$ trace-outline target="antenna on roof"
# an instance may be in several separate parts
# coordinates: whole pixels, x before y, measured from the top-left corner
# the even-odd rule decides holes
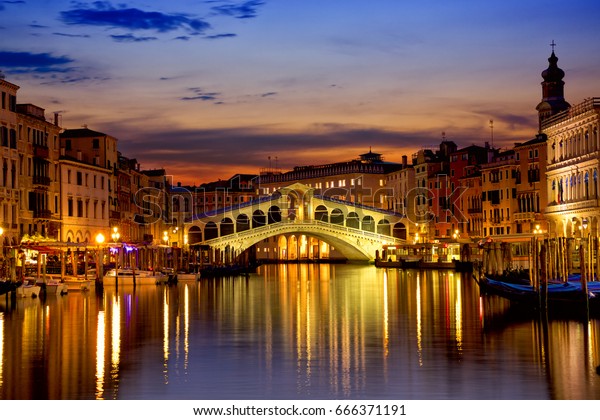
[[[491,118],[489,121],[489,124],[491,132],[491,144],[492,148],[494,147],[494,143],[493,130],[493,121]]]

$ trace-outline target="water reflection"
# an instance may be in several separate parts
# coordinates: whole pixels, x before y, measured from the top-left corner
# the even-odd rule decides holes
[[[259,275],[246,279],[242,278],[183,283],[175,287],[157,286],[106,288],[103,294],[77,293],[45,300],[25,300],[0,305],[0,398],[7,399],[204,399],[309,398],[498,399],[600,399],[600,376],[594,372],[600,361],[599,347],[600,327],[598,320],[547,319],[517,312],[502,300],[479,296],[478,286],[468,277],[446,272],[383,270],[369,266],[292,264],[261,267]]]

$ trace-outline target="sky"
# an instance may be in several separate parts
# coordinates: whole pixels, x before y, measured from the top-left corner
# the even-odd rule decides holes
[[[18,103],[32,103],[45,109],[48,120],[59,112],[61,127],[71,129],[84,126],[114,136],[124,156],[137,159],[143,169],[165,168],[174,181],[190,186],[226,178],[238,173],[257,173],[263,168],[290,170],[295,166],[347,161],[371,149],[392,163],[423,148],[437,147],[444,136],[460,147],[492,141],[495,147],[506,147],[533,138],[537,132],[536,106],[541,100],[541,72],[547,67],[554,40],[558,64],[565,72],[565,98],[573,105],[600,94],[600,47],[597,24],[600,19],[600,3],[596,0],[493,1],[467,0],[204,0],[136,1],[0,0],[0,68],[7,80],[20,86]]]

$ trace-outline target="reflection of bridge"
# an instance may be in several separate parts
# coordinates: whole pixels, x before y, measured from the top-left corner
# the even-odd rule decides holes
[[[402,215],[395,213],[346,201],[315,195],[314,189],[302,184],[294,184],[278,191],[274,195],[233,207],[225,208],[193,217],[186,225],[189,244],[206,245],[221,252],[219,259],[231,260],[245,250],[258,243],[272,237],[283,238],[282,242],[286,247],[293,246],[293,250],[277,254],[279,258],[302,259],[311,257],[316,258],[322,256],[313,254],[306,248],[307,237],[315,238],[332,246],[350,260],[358,260],[371,261],[375,259],[377,250],[381,250],[383,244],[401,244],[406,242],[406,229]]]

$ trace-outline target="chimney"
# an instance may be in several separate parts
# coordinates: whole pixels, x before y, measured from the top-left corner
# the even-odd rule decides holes
[[[58,112],[54,112],[54,125],[58,127],[59,125],[59,114]]]
[[[403,155],[402,158],[402,163],[403,167],[409,166],[408,165],[407,155]]]

